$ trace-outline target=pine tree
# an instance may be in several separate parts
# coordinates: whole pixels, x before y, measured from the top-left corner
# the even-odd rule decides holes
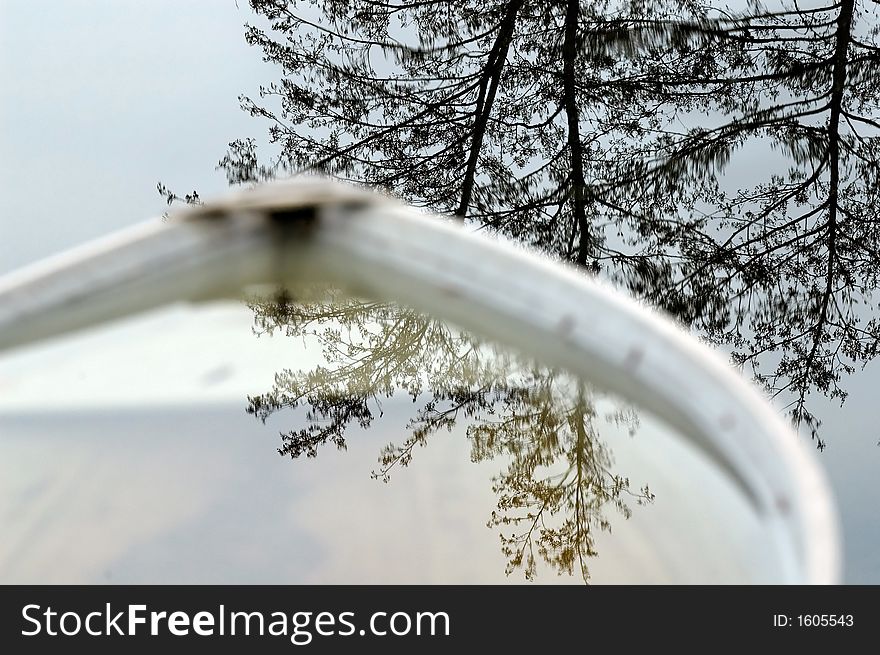
[[[688,228],[673,234],[673,251],[682,258],[673,283],[643,290],[644,294],[720,344],[733,344],[735,361],[748,365],[774,395],[786,394],[795,420],[806,420],[814,432],[818,424],[805,403],[811,390],[844,399],[840,378],[876,356],[880,334],[874,298],[880,270],[878,140],[880,93],[880,53],[875,10],[851,0],[823,7],[766,12],[755,6],[748,15],[717,17],[689,35],[689,42],[635,62],[645,95],[678,96],[665,110],[667,119],[676,111],[708,117],[687,130],[674,132],[671,119],[649,145],[623,146],[616,157],[629,163],[610,172],[625,184],[625,197],[642,199],[639,211],[656,211],[655,197],[682,187],[704,191],[669,209],[688,218]],[[747,148],[760,148],[766,162],[757,185],[731,190],[724,180],[725,165]]]
[[[873,295],[878,283],[878,108],[880,85],[877,11],[868,0],[847,0],[809,10],[790,5],[771,11],[755,3],[738,12],[704,7],[688,0],[581,3],[575,1],[403,2],[333,0],[308,14],[298,2],[251,0],[264,25],[247,27],[247,39],[284,72],[280,80],[241,102],[248,111],[269,120],[278,158],[261,165],[253,140],[234,141],[221,163],[233,183],[258,181],[285,171],[315,170],[387,190],[412,202],[479,227],[490,228],[611,278],[719,344],[732,346],[736,362],[750,367],[770,392],[788,398],[794,419],[818,426],[805,401],[812,390],[844,399],[840,377],[876,356],[880,332]],[[745,153],[765,157],[756,183],[733,189],[726,175]]]

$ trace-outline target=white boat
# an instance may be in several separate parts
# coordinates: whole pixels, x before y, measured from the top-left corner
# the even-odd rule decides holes
[[[649,485],[655,501],[633,507],[632,517],[610,516],[610,530],[596,530],[588,576],[543,574],[541,581],[656,583],[835,583],[841,571],[837,516],[825,477],[811,453],[761,395],[708,348],[644,306],[576,271],[524,250],[423,214],[379,195],[318,178],[303,178],[264,186],[149,222],[0,278],[0,583],[149,582],[479,583],[522,580],[485,521],[496,500],[486,491],[492,468],[471,464],[467,439],[446,441],[389,485],[377,484],[368,474],[388,431],[349,444],[350,453],[323,452],[317,459],[291,462],[274,453],[280,423],[261,424],[243,412],[247,396],[264,392],[282,367],[302,367],[314,352],[283,339],[253,338],[250,312],[239,301],[256,289],[314,281],[333,284],[354,295],[401,303],[500,343],[634,403],[643,418],[640,438],[606,429],[615,467]],[[405,416],[400,399],[389,400],[387,416]]]

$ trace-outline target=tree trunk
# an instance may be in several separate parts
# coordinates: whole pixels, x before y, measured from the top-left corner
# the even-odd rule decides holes
[[[803,370],[804,378],[799,385],[799,394],[803,397],[810,381],[810,373],[821,344],[829,318],[829,310],[834,287],[834,275],[837,262],[837,243],[840,173],[840,120],[847,78],[848,48],[850,42],[855,0],[842,0],[837,22],[829,117],[827,130],[829,167],[828,218],[826,242],[827,250],[826,284],[812,338],[813,342]]]
[[[579,234],[576,263],[581,266],[586,266],[593,249],[591,230],[586,215],[585,181],[583,157],[583,149],[580,133],[580,120],[576,94],[576,69],[578,13],[579,5],[578,0],[568,0],[566,10],[563,49],[563,101],[567,118],[568,135],[567,142],[570,155],[573,215]]]
[[[499,84],[502,70],[506,60],[515,27],[517,15],[522,6],[524,0],[515,0],[509,3],[482,75],[475,110],[475,120],[467,165],[462,186],[461,201],[454,215],[460,220],[464,220],[472,199],[478,161],[488,123]]]

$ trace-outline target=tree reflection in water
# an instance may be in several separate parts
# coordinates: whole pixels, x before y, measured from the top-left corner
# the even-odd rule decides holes
[[[283,433],[279,453],[293,458],[317,456],[319,448],[330,442],[340,449],[346,449],[346,431],[352,424],[366,430],[382,412],[382,400],[403,392],[411,397],[414,411],[408,422],[406,439],[383,447],[373,477],[388,483],[395,468],[410,465],[417,447],[424,447],[435,432],[450,431],[460,420],[465,423],[473,463],[499,459],[507,464],[491,481],[498,502],[486,526],[498,529],[508,574],[521,569],[527,579],[535,578],[539,558],[561,574],[578,574],[589,581],[588,559],[596,556],[595,531],[611,531],[609,507],[626,519],[631,515],[630,503],[647,504],[655,498],[647,485],[634,489],[627,478],[613,471],[612,453],[600,440],[599,427],[605,420],[626,427],[632,436],[639,424],[634,410],[615,401],[611,411],[598,412],[598,401],[607,406],[611,401],[564,371],[544,367],[480,341],[470,335],[414,311],[389,304],[345,298],[334,292],[294,302],[287,293],[252,303],[258,334],[282,331],[289,336],[318,339],[327,363],[307,371],[285,370],[277,374],[272,391],[249,399],[248,411],[263,421],[281,409],[305,407],[305,427]]]

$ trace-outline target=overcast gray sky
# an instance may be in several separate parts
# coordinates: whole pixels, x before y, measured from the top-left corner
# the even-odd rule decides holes
[[[225,175],[213,169],[231,138],[264,133],[262,126],[239,109],[237,95],[255,90],[273,71],[261,61],[260,52],[245,45],[242,25],[251,16],[247,3],[233,0],[72,0],[38,3],[27,0],[0,0],[0,121],[0,273],[113,229],[159,214],[164,206],[154,187],[159,179],[181,192],[196,188],[207,196],[226,188]]]

